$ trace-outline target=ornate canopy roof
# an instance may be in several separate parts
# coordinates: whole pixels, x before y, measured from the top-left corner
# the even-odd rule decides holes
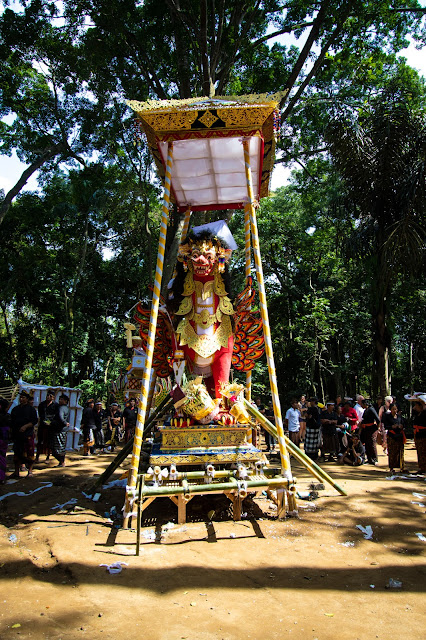
[[[247,190],[242,139],[250,138],[250,159],[255,199],[269,195],[269,184],[275,156],[275,143],[274,126],[277,108],[283,94],[268,95],[264,94],[232,97],[194,98],[183,100],[151,101],[145,102],[129,101],[128,105],[136,112],[146,137],[160,177],[164,181],[168,142],[173,142],[172,196],[181,211],[190,206],[194,210],[241,208],[247,200]]]

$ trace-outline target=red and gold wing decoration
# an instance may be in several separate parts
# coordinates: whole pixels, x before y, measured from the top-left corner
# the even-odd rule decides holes
[[[173,372],[172,364],[174,351],[173,342],[173,330],[167,313],[160,308],[158,314],[155,339],[153,359],[152,365],[158,377],[165,378],[169,376]],[[143,307],[141,303],[138,303],[135,313],[134,318],[139,325],[139,331],[142,341],[142,348],[146,353],[150,316],[151,310]],[[165,306],[164,300],[161,296],[160,301],[160,306]]]
[[[255,292],[252,286],[252,277],[247,278],[247,285],[237,297],[234,303],[235,313],[234,317],[236,326],[235,330],[234,345],[232,361],[233,368],[238,371],[249,371],[253,369],[256,361],[264,354],[264,347],[263,324],[259,311],[252,311],[251,308],[254,298]]]

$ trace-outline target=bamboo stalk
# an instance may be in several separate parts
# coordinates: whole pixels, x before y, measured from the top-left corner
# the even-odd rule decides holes
[[[302,451],[286,436],[284,436],[289,449],[294,457],[315,477],[319,480],[324,480],[332,486],[342,495],[347,496],[347,492],[343,489],[318,465]],[[252,405],[246,401],[245,402],[246,409],[249,413],[258,420],[267,431],[276,438],[278,434],[274,425]]]
[[[246,180],[247,184],[248,204],[254,256],[259,293],[260,308],[263,325],[265,347],[265,351],[267,360],[271,393],[274,411],[281,462],[283,473],[291,482],[292,477],[289,454],[288,453],[285,440],[277,382],[272,343],[264,282],[257,224],[251,172],[249,146],[250,138],[243,138],[244,157]],[[289,510],[292,511],[296,509],[296,504],[294,496],[288,495]]]
[[[187,482],[185,486],[170,486],[166,485],[149,487],[145,484],[141,493],[142,500],[146,497],[168,497],[178,495],[202,494],[238,490],[238,479],[231,477],[227,482],[223,482],[207,484],[191,485]],[[289,488],[291,483],[287,478],[282,476],[278,478],[262,479],[252,479],[244,480],[248,489],[254,488],[259,489],[263,488],[267,489],[271,487],[282,487]]]
[[[205,471],[188,471],[186,472],[178,472],[174,475],[173,480],[168,479],[168,481],[180,481],[184,479],[202,479],[207,477]],[[247,468],[248,477],[254,478],[258,478],[259,476],[263,476],[267,478],[272,477],[276,477],[281,471],[277,468],[264,468],[261,474],[257,474]],[[235,470],[216,470],[213,482],[215,478],[227,478],[234,477]],[[146,473],[139,476],[144,477],[145,481],[152,479],[152,475]]]
[[[250,205],[246,203],[244,211],[244,220],[245,242],[245,271],[246,285],[251,274],[251,247],[250,224]],[[251,385],[252,375],[251,371],[246,371],[246,397],[249,402],[251,401]]]
[[[140,399],[138,405],[138,412],[128,485],[126,491],[126,498],[123,513],[123,528],[128,527],[129,519],[136,515],[133,511],[133,505],[136,496],[135,491],[138,471],[141,446],[146,413],[154,349],[162,279],[164,265],[165,249],[169,211],[171,183],[171,175],[173,156],[173,144],[169,141],[167,158],[162,211],[157,259],[150,318],[147,340],[145,369],[143,373]]]

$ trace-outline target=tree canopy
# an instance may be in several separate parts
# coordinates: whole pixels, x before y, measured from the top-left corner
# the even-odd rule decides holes
[[[11,4],[4,1],[0,21],[0,153],[10,155],[14,150],[27,167],[1,204],[0,379],[15,379],[20,373],[31,379],[81,384],[88,378],[99,384],[116,374],[125,361],[119,322],[138,299],[146,297],[156,255],[160,189],[143,141],[135,130],[125,99],[172,98],[283,91],[278,161],[300,166],[290,185],[262,203],[259,217],[280,388],[285,395],[309,389],[319,394],[390,388],[390,366],[395,380],[421,384],[425,356],[421,341],[425,299],[415,283],[424,272],[424,82],[396,55],[413,39],[422,47],[425,37],[424,10],[416,0],[389,2],[272,0],[196,1],[75,0],[56,3],[43,0],[27,0]],[[27,179],[38,171],[39,192],[22,192]],[[241,215],[236,211],[230,223],[237,237],[242,231]],[[167,242],[170,247],[180,218],[173,213]],[[242,283],[238,260],[234,269],[235,291]],[[260,365],[255,382],[260,390],[266,377]]]

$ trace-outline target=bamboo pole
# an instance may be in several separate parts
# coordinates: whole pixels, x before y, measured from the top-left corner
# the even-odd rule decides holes
[[[207,484],[195,484],[191,485],[182,479],[182,486],[172,486],[168,485],[154,486],[148,486],[145,484],[141,493],[141,499],[148,497],[167,497],[181,495],[215,493],[227,491],[235,491],[239,490],[238,479],[231,477],[225,482]],[[289,488],[292,483],[286,478],[282,476],[281,477],[268,479],[264,478],[258,479],[249,479],[244,481],[244,485],[249,489],[255,488],[257,489],[273,487],[282,487]]]
[[[197,471],[178,472],[175,474],[172,481],[179,481],[187,479],[191,480],[207,478],[205,471],[195,470]],[[280,473],[280,469],[276,468],[264,468],[261,473],[258,474],[247,468],[248,477],[255,478],[262,478],[277,477]],[[227,478],[234,477],[235,470],[228,469],[226,470],[216,470],[215,473],[214,479],[219,478]],[[147,473],[139,475],[144,477],[145,481],[152,480],[152,475]],[[292,482],[295,482],[294,477]]]
[[[347,492],[343,489],[318,465],[302,451],[288,438],[284,436],[289,449],[294,457],[315,477],[319,480],[324,480],[334,488],[342,495],[347,496]],[[278,434],[274,425],[250,403],[245,402],[245,405],[248,412],[258,420],[267,431],[277,438]]]
[[[248,206],[250,214],[250,222],[254,256],[259,293],[261,316],[262,318],[266,353],[272,399],[274,411],[282,469],[283,474],[291,481],[292,477],[289,454],[288,453],[284,437],[284,433],[274,360],[265,289],[262,264],[260,250],[251,172],[249,146],[250,138],[244,138],[242,142],[244,151],[244,159],[248,199],[249,199]],[[296,504],[294,495],[287,494],[289,510],[292,511],[296,509]]]
[[[136,483],[139,466],[139,459],[146,413],[149,387],[151,374],[157,322],[165,253],[165,247],[169,214],[172,163],[173,159],[173,143],[169,142],[168,148],[161,221],[159,242],[153,294],[147,341],[145,370],[143,371],[141,394],[138,406],[138,412],[130,472],[130,476],[126,490],[126,496],[123,517],[123,528],[127,527],[131,518],[137,515],[133,510],[133,506],[136,496]]]
[[[251,274],[251,247],[250,224],[250,205],[246,203],[244,211],[244,219],[245,241],[245,269],[246,285]],[[249,370],[246,374],[246,397],[249,402],[251,401],[251,384],[252,374]]]

